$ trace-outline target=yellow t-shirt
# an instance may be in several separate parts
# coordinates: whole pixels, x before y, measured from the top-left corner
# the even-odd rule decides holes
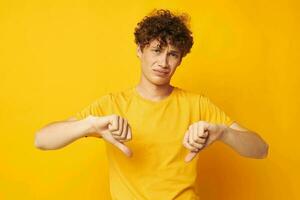
[[[193,123],[202,120],[214,123],[229,125],[234,121],[222,111],[222,110],[211,102],[208,97],[175,87],[170,95],[162,100],[157,102],[146,99],[139,95],[135,87],[120,92],[110,93],[101,97],[85,108],[76,114],[77,119],[81,119],[90,115],[101,116],[115,114],[127,119],[132,131],[132,140],[125,143],[133,152],[133,156],[130,158],[126,157],[119,149],[107,142],[106,143],[109,164],[110,189],[113,200],[131,200],[158,199],[169,200],[173,199],[180,200],[190,200],[199,199],[198,195],[195,190],[195,182],[197,175],[196,167],[198,155],[194,160],[189,163],[185,163],[184,159],[189,151],[182,145],[183,137],[189,126]]]

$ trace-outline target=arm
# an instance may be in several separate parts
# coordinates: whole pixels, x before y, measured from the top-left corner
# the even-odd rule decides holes
[[[35,137],[35,143],[34,143],[36,147],[42,150],[52,150],[61,148],[76,140],[85,136],[96,136],[96,134],[92,134],[94,131],[93,127],[90,121],[90,116],[86,118],[81,120],[77,120],[73,117],[66,121],[54,122],[47,125],[41,129],[36,132]]]
[[[183,145],[191,151],[185,158],[185,162],[190,162],[198,153],[209,146],[209,145],[218,140],[228,145],[241,155],[247,157],[255,158],[259,159],[267,157],[268,151],[268,144],[256,133],[248,130],[242,127],[238,124],[234,123],[229,127],[223,124],[215,124],[204,121],[200,121],[191,125],[185,135],[183,141]]]
[[[220,137],[219,140],[233,148],[236,151],[241,155],[246,157],[257,158],[257,159],[266,157],[268,153],[268,144],[256,133],[248,130],[242,127],[238,124],[237,123],[233,123],[230,127],[224,126],[223,132]]]

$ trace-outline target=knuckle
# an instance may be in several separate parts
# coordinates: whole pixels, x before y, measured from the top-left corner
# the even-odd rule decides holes
[[[119,137],[123,140],[125,140],[126,139],[126,135],[124,134]]]
[[[199,121],[198,124],[199,126],[203,126],[207,123],[204,121]]]
[[[117,130],[113,132],[113,135],[121,136],[121,131],[119,130]]]
[[[182,143],[184,147],[188,148],[188,146],[186,142],[184,142]]]
[[[203,138],[200,142],[201,144],[202,142],[202,144],[206,142],[205,138],[204,140]]]
[[[115,139],[119,139],[121,137],[118,135],[113,134],[113,136]]]
[[[191,149],[192,148],[191,145],[187,144],[189,143],[184,143],[186,148]]]
[[[121,136],[122,134],[123,133],[119,130],[115,132],[117,133],[117,135]]]
[[[199,148],[201,148],[201,144],[197,143],[196,144],[195,142],[194,147]]]
[[[117,118],[119,116],[115,114],[112,114],[111,117],[113,118]]]
[[[132,139],[130,138],[124,138],[125,141],[130,141]]]
[[[119,116],[115,114],[113,116],[115,120],[119,120]]]
[[[195,151],[197,148],[193,146],[191,146],[191,151]]]
[[[192,151],[194,150],[194,148],[190,146],[188,146],[188,149]]]
[[[201,139],[197,138],[196,141],[197,143],[201,143]]]

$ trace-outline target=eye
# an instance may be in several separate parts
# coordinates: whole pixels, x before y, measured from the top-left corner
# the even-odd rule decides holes
[[[175,58],[178,58],[178,55],[175,53],[170,53],[171,56]]]
[[[156,53],[160,53],[162,51],[159,49],[153,49],[152,51]]]

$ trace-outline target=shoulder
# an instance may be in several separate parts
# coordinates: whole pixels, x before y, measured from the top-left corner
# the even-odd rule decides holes
[[[130,101],[132,98],[134,94],[134,88],[132,87],[128,87],[130,88],[120,89],[122,90],[113,91],[110,93],[108,95],[111,101]]]
[[[98,97],[94,102],[94,103],[98,104],[96,103],[101,103],[110,101],[112,98],[112,93],[106,93],[108,94],[104,94]]]
[[[206,97],[203,92],[192,91],[190,90],[177,87],[176,90],[177,88],[177,92],[180,97],[182,97],[192,99],[198,100],[204,97]]]
[[[135,88],[131,87],[129,87],[124,89],[112,91],[108,93],[101,95],[97,98],[94,101],[95,104],[100,103],[118,102],[123,101],[129,101],[132,97],[134,94],[133,89]]]

